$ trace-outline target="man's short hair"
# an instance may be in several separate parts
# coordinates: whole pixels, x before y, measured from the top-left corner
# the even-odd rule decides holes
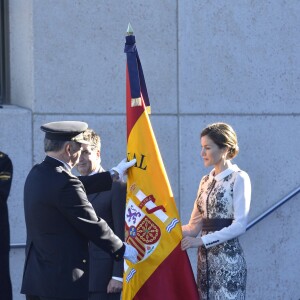
[[[54,151],[52,152],[57,152],[63,149],[66,143],[68,143],[72,145],[72,147],[79,150],[82,144],[75,141],[66,141],[54,140],[50,140],[46,138],[44,140],[44,151],[47,152]]]
[[[83,133],[83,137],[85,141],[89,142],[89,146],[90,145],[92,150],[101,150],[101,139],[100,137],[93,129],[89,128]]]
[[[44,151],[47,152],[54,151],[52,152],[57,152],[63,149],[64,145],[65,145],[66,141],[55,140],[51,140],[46,138],[44,140]]]

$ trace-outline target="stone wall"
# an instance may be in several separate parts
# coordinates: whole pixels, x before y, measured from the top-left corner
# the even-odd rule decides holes
[[[32,165],[43,160],[41,124],[56,120],[80,120],[88,122],[102,137],[102,157],[104,167],[108,168],[119,162],[126,154],[125,103],[125,55],[123,51],[127,26],[130,21],[134,30],[147,84],[153,114],[151,120],[183,223],[188,222],[200,178],[210,170],[204,169],[200,156],[199,134],[202,128],[210,122],[224,121],[233,125],[239,137],[240,152],[235,162],[251,176],[253,192],[250,220],[255,218],[298,186],[300,181],[299,158],[300,101],[299,96],[300,47],[299,42],[300,4],[297,0],[259,1],[158,1],[34,0],[9,0],[10,42],[11,105],[0,109],[1,149],[10,155],[14,164],[14,178],[9,203],[12,243],[24,243],[26,238],[23,212],[22,193],[25,178]],[[299,269],[297,259],[300,255],[300,242],[296,230],[300,225],[298,215],[300,211],[298,195],[241,237],[248,264],[247,299],[298,299],[300,295],[298,288]],[[24,299],[19,293],[24,259],[23,249],[12,249],[11,254],[11,270],[15,300]],[[195,271],[196,251],[190,249],[189,254]]]

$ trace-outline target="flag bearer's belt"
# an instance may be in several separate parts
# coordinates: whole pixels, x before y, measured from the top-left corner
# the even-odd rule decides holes
[[[233,219],[225,219],[218,218],[220,219],[215,218],[217,219],[203,219],[202,222],[202,231],[217,231],[229,226],[232,224]]]

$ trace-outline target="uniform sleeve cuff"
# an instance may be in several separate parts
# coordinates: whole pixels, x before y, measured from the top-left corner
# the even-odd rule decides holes
[[[119,277],[112,276],[112,279],[122,282],[123,282],[123,278]]]
[[[122,247],[113,253],[112,254],[112,255],[116,261],[119,261],[123,259],[125,250],[125,244],[123,243]]]

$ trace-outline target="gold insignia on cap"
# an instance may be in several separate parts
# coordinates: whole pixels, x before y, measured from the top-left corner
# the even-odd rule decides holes
[[[84,137],[83,133],[81,133],[71,139],[71,141],[72,141],[83,144],[89,144],[89,142],[85,140],[84,141]]]
[[[78,134],[78,135],[72,138],[71,137],[71,141],[73,141],[77,142],[81,140],[83,140],[83,134]]]

